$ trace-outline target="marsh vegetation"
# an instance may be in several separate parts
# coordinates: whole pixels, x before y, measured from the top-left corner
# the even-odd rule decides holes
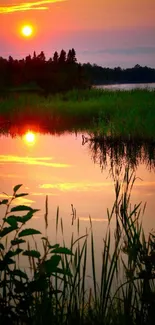
[[[73,324],[114,324],[123,325],[127,324],[154,325],[155,291],[155,236],[153,232],[146,236],[142,227],[141,216],[145,210],[145,204],[140,203],[131,207],[132,189],[136,180],[135,174],[126,168],[124,175],[121,168],[113,168],[113,177],[115,193],[115,200],[112,208],[107,210],[108,222],[106,235],[103,239],[103,247],[100,259],[101,266],[100,281],[97,280],[96,269],[95,245],[92,222],[90,217],[90,226],[83,235],[79,237],[79,221],[74,214],[71,221],[77,223],[77,235],[71,235],[70,244],[67,248],[64,240],[61,246],[57,243],[51,243],[46,233],[48,226],[48,201],[46,197],[45,226],[45,235],[36,229],[29,228],[28,222],[38,210],[22,205],[12,205],[17,198],[28,194],[19,192],[21,184],[14,187],[12,197],[1,201],[1,207],[6,207],[0,231],[0,318],[1,324]],[[86,284],[88,273],[87,265],[89,248],[92,269],[88,271],[92,279],[92,287],[88,288]],[[59,208],[55,220],[55,231],[61,230],[64,239],[63,226],[63,221],[59,216]],[[114,217],[116,226],[114,233],[111,228],[111,221]],[[27,259],[27,267],[23,267],[21,261],[23,257]],[[38,240],[42,241],[42,250],[38,249]]]
[[[90,90],[74,90],[70,92],[60,94],[50,95],[48,97],[32,94],[21,94],[17,93],[6,97],[1,97],[0,102],[0,119],[1,127],[5,128],[14,125],[22,125],[26,124],[30,125],[35,125],[50,132],[59,131],[85,131],[94,132],[96,136],[99,135],[109,135],[113,137],[147,139],[154,140],[155,136],[155,131],[154,127],[155,121],[155,92],[147,90],[117,91],[102,90],[96,89],[92,89]]]

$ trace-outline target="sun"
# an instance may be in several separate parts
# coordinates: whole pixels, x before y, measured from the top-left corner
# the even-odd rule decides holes
[[[23,36],[28,38],[32,36],[33,34],[33,27],[30,25],[25,25],[21,28],[21,32]]]
[[[31,145],[35,143],[36,138],[35,133],[34,133],[30,131],[28,131],[25,135],[24,137],[25,141],[27,144],[31,144]]]

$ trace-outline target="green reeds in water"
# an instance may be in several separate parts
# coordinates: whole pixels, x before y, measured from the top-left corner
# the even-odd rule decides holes
[[[141,217],[145,209],[145,204],[142,210],[142,203],[132,207],[131,202],[132,189],[136,180],[134,173],[130,173],[128,167],[122,177],[121,170],[113,170],[113,175],[115,190],[115,201],[111,210],[107,210],[108,220],[107,231],[103,241],[103,247],[102,252],[97,252],[98,256],[101,260],[101,269],[100,280],[97,275],[96,261],[96,250],[92,222],[90,217],[90,224],[85,233],[81,235],[79,220],[76,216],[76,212],[72,205],[72,224],[77,224],[77,234],[72,233],[69,247],[65,246],[63,222],[59,215],[59,209],[57,209],[56,222],[56,234],[60,228],[64,245],[50,243],[47,234],[43,236],[38,230],[27,227],[27,223],[38,210],[23,205],[12,207],[12,202],[18,197],[26,195],[28,193],[18,193],[21,185],[14,186],[12,198],[0,201],[1,205],[7,206],[0,230],[0,324],[60,324],[69,325],[74,323],[83,325],[94,324],[113,324],[123,325],[127,324],[154,325],[155,293],[155,237],[153,233],[146,237],[142,226]],[[48,226],[48,198],[45,200],[45,231]],[[22,257],[27,258],[27,264],[31,272],[27,271],[22,266],[21,261]],[[43,248],[41,253],[37,246],[38,240],[42,241]],[[87,286],[88,274],[92,279],[92,285]],[[116,231],[112,230],[111,222],[113,222],[115,217]],[[91,259],[91,269],[88,270],[88,263]],[[32,236],[34,247],[29,243]]]
[[[154,126],[155,122],[155,112],[154,108],[155,104],[154,97],[155,91],[143,90],[138,89],[129,91],[115,91],[96,89],[92,89],[88,90],[75,90],[65,93],[53,95],[46,97],[33,94],[11,94],[4,98],[0,98],[0,121],[4,129],[8,130],[8,126],[16,126],[16,131],[18,128],[18,134],[22,134],[24,124],[31,125],[45,132],[52,132],[50,133],[69,131],[86,131],[93,132],[100,135],[110,135],[113,137],[129,138],[136,139],[136,138],[154,140],[155,138],[155,130]],[[16,132],[10,130],[10,132]]]

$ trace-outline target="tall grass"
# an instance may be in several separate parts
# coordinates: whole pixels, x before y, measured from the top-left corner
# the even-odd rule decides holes
[[[101,261],[101,270],[100,279],[97,279],[95,245],[93,229],[91,218],[89,228],[80,238],[80,223],[76,216],[76,212],[73,207],[72,223],[77,223],[77,235],[72,234],[69,247],[66,247],[64,238],[63,221],[59,216],[59,210],[57,210],[56,223],[56,233],[61,230],[63,241],[62,247],[58,243],[51,245],[47,235],[43,236],[38,230],[27,227],[27,223],[37,211],[27,206],[11,206],[17,197],[27,195],[27,193],[18,193],[21,184],[14,187],[12,198],[1,202],[6,208],[0,231],[0,324],[63,324],[67,325],[74,324],[113,324],[123,325],[127,324],[154,325],[155,291],[155,237],[153,233],[147,238],[144,233],[141,220],[141,216],[146,208],[140,203],[132,208],[131,201],[132,189],[136,180],[135,173],[130,173],[127,167],[125,174],[121,174],[121,169],[112,169],[115,193],[115,201],[111,210],[107,210],[108,222],[106,235],[103,239],[103,247],[102,254],[97,256]],[[48,200],[46,197],[45,212],[45,231],[48,226]],[[27,264],[31,273],[22,267],[21,260],[24,256],[27,260]],[[36,235],[42,242],[43,248],[41,253],[38,249]],[[88,288],[87,283],[88,270],[92,278],[92,286]],[[111,223],[114,218],[116,226],[114,234],[111,228]],[[91,259],[91,271],[87,268],[88,259]],[[30,242],[30,236],[33,241],[33,248]]]
[[[25,122],[39,124],[42,126],[46,126],[49,130],[55,129],[56,130],[62,129],[67,130],[79,129],[83,130],[90,129],[105,135],[109,134],[116,136],[126,136],[151,138],[155,137],[154,127],[155,119],[155,92],[147,90],[115,91],[96,89],[78,91],[77,90],[62,94],[52,95],[45,97],[33,94],[13,94],[5,98],[0,98],[0,121],[16,124]]]

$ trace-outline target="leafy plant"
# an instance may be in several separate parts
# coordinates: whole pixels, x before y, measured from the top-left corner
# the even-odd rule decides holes
[[[12,206],[13,201],[17,198],[27,195],[27,193],[22,193],[18,194],[18,191],[22,185],[21,184],[14,186],[12,198],[6,200],[2,200],[0,204],[6,206],[6,209],[2,224],[0,228],[0,319],[2,324],[8,323],[13,324],[19,321],[22,321],[30,324],[39,310],[40,306],[44,306],[44,313],[47,312],[47,307],[49,303],[55,305],[55,297],[62,291],[54,289],[51,279],[55,277],[67,275],[68,277],[72,276],[67,264],[67,269],[64,263],[63,268],[59,266],[61,264],[62,254],[71,256],[72,254],[71,250],[61,247],[58,245],[54,247],[50,244],[47,237],[43,237],[41,238],[43,245],[43,255],[38,251],[36,242],[33,236],[41,235],[41,232],[35,229],[25,227],[27,223],[39,210],[23,205]],[[27,257],[29,266],[31,273],[30,277],[23,268],[19,266],[19,260],[21,255]],[[30,249],[30,247],[28,239],[31,235],[34,241],[35,249]],[[15,213],[23,213],[23,216],[15,215]]]

